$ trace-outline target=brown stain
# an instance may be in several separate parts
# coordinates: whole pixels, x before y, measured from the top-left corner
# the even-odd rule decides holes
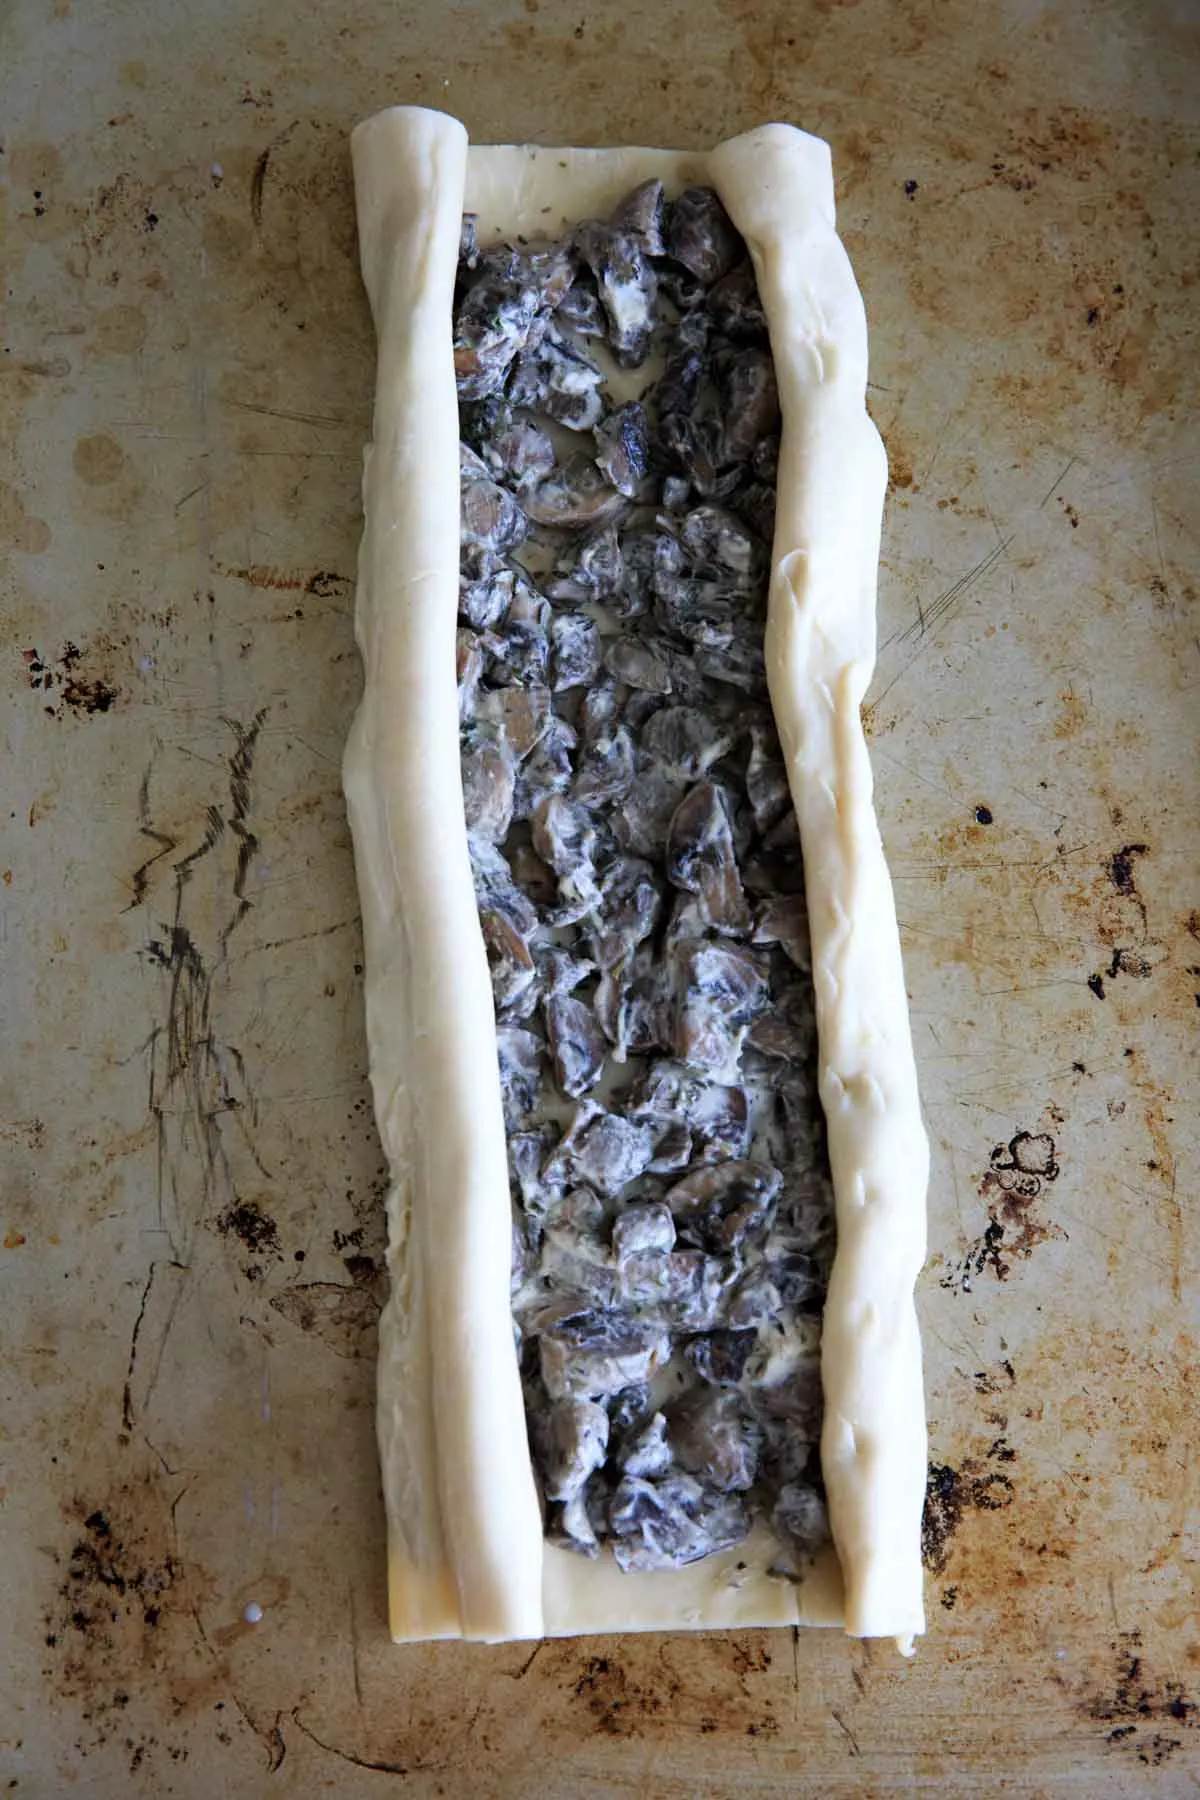
[[[205,216],[202,228],[202,239],[205,251],[212,261],[227,272],[231,272],[241,264],[254,240],[253,228],[239,215],[218,213]]]
[[[924,182],[911,216],[917,243],[906,240],[901,257],[917,312],[979,340],[1005,344],[1005,353],[980,370],[981,384],[1028,419],[1061,423],[1074,412],[1106,415],[1123,426],[1178,415],[1181,393],[1178,367],[1161,347],[1187,326],[1187,263],[1176,237],[1161,227],[1171,189],[1166,170],[1186,166],[1192,150],[1186,124],[1106,117],[1078,107],[1041,105],[998,109],[994,118],[976,117],[969,142],[957,143],[947,131],[930,154],[938,179]],[[952,272],[970,268],[969,280]]]
[[[1200,1709],[1177,1678],[1155,1671],[1145,1649],[1141,1630],[1120,1631],[1111,1646],[1111,1663],[1106,1683],[1083,1697],[1078,1707],[1084,1719],[1103,1727],[1104,1743],[1123,1759],[1157,1769],[1172,1761],[1185,1746],[1185,1740],[1200,1727]]]
[[[1119,976],[1148,982],[1169,956],[1169,945],[1151,933],[1148,910],[1137,884],[1137,861],[1152,854],[1151,844],[1139,841],[1120,846],[1102,864],[1102,874],[1094,880],[1084,902],[1094,908],[1096,933],[1107,954],[1107,964],[1089,975],[1088,984],[1095,997],[1104,999]],[[1187,1003],[1188,981],[1177,996],[1184,1007]]]
[[[51,531],[46,521],[27,512],[23,495],[17,488],[6,482],[0,482],[0,548],[11,549],[23,554],[37,555],[45,551],[51,542]]]
[[[338,1355],[347,1358],[372,1358],[375,1353],[375,1332],[382,1301],[380,1285],[373,1280],[367,1285],[354,1278],[350,1286],[328,1282],[299,1283],[271,1296],[270,1307],[291,1325]]]
[[[1155,1091],[1143,1097],[1143,1117],[1153,1151],[1152,1157],[1147,1160],[1147,1172],[1153,1177],[1168,1211],[1171,1252],[1171,1281],[1173,1297],[1177,1301],[1182,1300],[1183,1272],[1186,1260],[1186,1234],[1183,1199],[1178,1192],[1176,1159],[1168,1127],[1175,1123],[1174,1115],[1166,1110],[1170,1103],[1165,1095]]]
[[[160,1469],[121,1474],[99,1494],[81,1496],[66,1510],[60,1547],[54,1551],[55,1589],[45,1615],[43,1675],[53,1696],[70,1707],[77,1752],[83,1755],[114,1740],[130,1751],[134,1769],[147,1760],[169,1766],[189,1721],[231,1704],[230,1667],[206,1636],[200,1610],[210,1586],[202,1571],[179,1554],[167,1481]],[[147,1693],[166,1700],[165,1724],[161,1704],[147,1704]]]
[[[1087,725],[1089,708],[1083,697],[1072,689],[1062,691],[1058,696],[1058,710],[1053,727],[1053,735],[1061,741],[1077,737]]]
[[[781,1730],[780,1701],[785,1690],[782,1666],[777,1666],[778,1633],[759,1632],[694,1635],[685,1640],[653,1635],[548,1644],[537,1660],[538,1692],[548,1709],[538,1731],[551,1739],[571,1738],[583,1732],[596,1737],[645,1741],[670,1738],[681,1732],[737,1738],[772,1737]]]
[[[1012,1477],[1003,1464],[1011,1460],[1011,1454],[1003,1440],[996,1440],[1003,1446],[998,1452],[995,1445],[982,1456],[966,1458],[957,1468],[944,1464],[931,1464],[929,1468],[921,1536],[922,1560],[932,1575],[944,1575],[950,1563],[952,1542],[970,1513],[987,1514],[1004,1510],[1013,1504],[1016,1491]]]
[[[901,440],[894,426],[889,428],[885,441],[888,463],[888,491],[894,494],[899,491],[921,492],[920,488],[914,484],[913,452]]]
[[[1196,1009],[1199,960],[1185,945],[1186,918],[1160,921],[1151,915],[1136,882],[1139,862],[1156,854],[1149,827],[1139,824],[1133,807],[1116,807],[1111,816],[1133,842],[1107,839],[1107,824],[1091,843],[1073,844],[1064,823],[1052,837],[1011,826],[992,794],[973,813],[916,838],[896,871],[937,896],[936,918],[926,908],[911,913],[905,929],[930,944],[940,964],[959,963],[975,972],[986,988],[1028,992],[1039,977],[1079,982],[1078,1022],[1118,991],[1133,1003],[1132,983],[1151,983],[1155,1006],[1189,1022]],[[878,704],[865,710],[864,728],[869,734],[878,729]],[[1101,774],[1096,789],[1101,798],[1113,791]]]
[[[115,439],[107,433],[99,433],[82,438],[76,443],[72,460],[76,472],[84,482],[91,486],[105,486],[119,479],[125,467],[125,453]]]
[[[971,1294],[976,1279],[988,1271],[999,1283],[1008,1281],[1017,1259],[1028,1260],[1039,1244],[1068,1238],[1066,1231],[1036,1207],[1060,1173],[1055,1141],[1049,1132],[1020,1130],[1006,1144],[995,1145],[977,1191],[987,1204],[987,1223],[982,1234],[969,1245],[964,1255],[946,1271],[939,1284],[944,1288]],[[1053,1115],[1061,1122],[1061,1112]]]
[[[1074,1324],[1045,1331],[1015,1368],[1011,1361],[975,1379],[988,1409],[961,1456],[931,1469],[925,1536],[926,1564],[940,1584],[939,1599],[968,1633],[976,1617],[1009,1658],[1046,1654],[1048,1643],[1066,1642],[1064,1603],[1084,1655],[1113,1622],[1117,1604],[1104,1576],[1116,1574],[1125,1594],[1144,1595],[1156,1618],[1162,1604],[1195,1610],[1188,1569],[1180,1554],[1190,1512],[1190,1474],[1181,1450],[1181,1432],[1192,1436],[1200,1382],[1196,1342],[1186,1331],[1172,1337],[1153,1326],[1144,1340],[1133,1342],[1118,1332]],[[1119,1545],[1115,1561],[1099,1549]],[[1057,1686],[1070,1686],[1067,1675],[1054,1675]],[[1155,1569],[1161,1574],[1151,1586],[1145,1579]]]
[[[88,717],[109,712],[120,698],[121,690],[110,669],[118,648],[110,639],[100,636],[89,642],[86,651],[72,641],[65,642],[56,657],[43,657],[35,647],[24,650],[22,656],[28,686],[43,695],[43,711],[51,717],[61,718],[68,714],[77,717]]]
[[[91,302],[99,301],[101,290],[138,287],[166,294],[170,287],[162,268],[161,190],[127,171],[121,171],[110,181],[98,185],[84,201],[71,203],[64,211],[62,231],[66,241],[63,260],[68,276],[88,286]]]
[[[352,585],[351,578],[326,570],[307,571],[286,569],[271,565],[230,566],[217,564],[220,573],[242,581],[256,589],[288,591],[328,598],[344,595]]]
[[[122,304],[98,310],[94,317],[88,340],[88,352],[100,359],[116,356],[135,355],[141,351],[145,342],[147,327],[144,311],[135,305]]]
[[[7,159],[9,179],[14,189],[26,188],[47,190],[63,180],[63,167],[61,153],[56,145],[47,141],[31,141],[10,145]]]

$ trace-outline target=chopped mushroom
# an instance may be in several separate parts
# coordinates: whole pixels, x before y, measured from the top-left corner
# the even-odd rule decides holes
[[[603,413],[602,372],[597,365],[551,325],[541,337],[537,345],[519,358],[509,388],[509,397],[514,405],[536,411],[575,431],[588,431],[598,423]],[[540,473],[550,474],[548,465]]]
[[[556,1080],[561,1091],[569,1098],[579,1098],[594,1086],[602,1073],[608,1045],[591,1008],[573,996],[559,995],[548,998],[545,1008],[547,1034]]]
[[[460,400],[481,399],[500,391],[515,356],[523,350],[570,286],[574,264],[568,251],[560,250],[534,254],[502,249],[479,258],[474,280],[469,284],[459,306],[454,333],[454,361]]]
[[[705,782],[689,792],[673,814],[667,833],[665,855],[668,878],[678,887],[699,896],[701,922],[724,934],[746,933],[752,922],[739,875],[727,800],[720,786]]]
[[[649,442],[645,410],[639,402],[631,402],[615,410],[595,425],[594,432],[598,450],[595,461],[604,476],[620,493],[630,498],[635,497],[647,473],[649,464]]]
[[[576,244],[595,277],[600,303],[607,318],[607,335],[618,362],[625,368],[637,368],[646,358],[654,328],[657,282],[654,267],[643,253],[638,238],[642,234],[590,222],[576,232]]]
[[[681,194],[669,207],[666,231],[667,247],[671,256],[708,288],[731,269],[742,251],[741,239],[717,195],[709,188],[693,187]]]
[[[760,970],[744,952],[686,937],[672,945],[672,971],[675,999],[672,1047],[678,1059],[726,1083],[737,1080],[740,1048],[752,1020],[767,1005],[769,992]]]
[[[593,1400],[561,1400],[552,1407],[549,1420],[550,1452],[545,1465],[547,1499],[565,1502],[580,1493],[591,1473],[604,1464],[609,1438],[609,1419],[605,1408]]]
[[[768,1164],[733,1159],[700,1168],[686,1176],[668,1191],[665,1200],[676,1221],[682,1242],[713,1252],[742,1250],[752,1238],[765,1239],[782,1185],[781,1173]]]
[[[624,509],[628,503],[620,492],[606,483],[591,459],[578,455],[548,475],[524,496],[524,509],[528,517],[540,525],[555,527],[584,526],[599,523]]]
[[[622,1569],[674,1568],[738,1544],[754,1522],[775,1531],[774,1575],[797,1580],[827,1529],[815,1448],[820,1425],[819,1327],[834,1243],[832,1193],[816,1074],[815,1017],[799,837],[766,685],[763,640],[779,449],[779,401],[752,261],[713,191],[692,188],[669,204],[652,180],[562,244],[481,250],[466,218],[455,290],[454,352],[459,391],[461,523],[457,668],[464,809],[480,922],[492,982],[513,1218],[512,1310],[533,1453],[551,1540],[591,1557],[607,1545]],[[640,366],[652,347],[663,354],[658,377],[607,383],[602,369]]]
[[[674,1458],[674,1449],[668,1440],[666,1418],[662,1412],[657,1412],[631,1435],[627,1446],[619,1449],[615,1459],[622,1474],[651,1480],[669,1474]]]
[[[628,235],[645,255],[656,257],[664,255],[666,247],[663,235],[664,215],[664,193],[662,181],[649,179],[631,192],[612,215],[613,226]]]
[[[670,1337],[663,1327],[599,1311],[584,1311],[565,1319],[540,1335],[540,1366],[547,1393],[553,1398],[600,1398],[651,1375],[666,1361],[670,1353]]]
[[[671,1409],[668,1422],[672,1445],[683,1467],[720,1492],[742,1492],[752,1487],[756,1477],[764,1434],[737,1393],[701,1388]],[[703,1360],[696,1347],[712,1339],[693,1339],[689,1347],[689,1360]],[[728,1333],[723,1335],[730,1340],[753,1334]]]
[[[609,1513],[610,1527],[615,1536],[614,1555],[622,1569],[637,1571],[681,1567],[739,1543],[747,1534],[748,1522],[744,1506],[735,1496],[710,1493],[690,1477],[679,1475],[654,1482],[628,1475],[623,1477],[615,1491]]]
[[[675,1242],[675,1227],[670,1208],[661,1203],[642,1203],[629,1206],[618,1216],[613,1225],[613,1249],[619,1261],[625,1261],[630,1255],[651,1251],[671,1251]]]
[[[557,613],[551,621],[550,633],[553,658],[553,692],[561,693],[571,688],[589,685],[597,676],[601,667],[602,649],[598,628],[593,620],[583,614]]]
[[[506,1128],[511,1130],[519,1127],[533,1107],[541,1079],[543,1047],[539,1038],[533,1033],[520,1027],[504,1025],[497,1027],[496,1037]]]

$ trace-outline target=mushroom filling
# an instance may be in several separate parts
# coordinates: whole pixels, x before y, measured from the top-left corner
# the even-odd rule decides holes
[[[461,561],[458,660],[462,779],[476,894],[492,977],[513,1205],[512,1305],[533,1459],[546,1508],[547,1538],[594,1557],[607,1545],[623,1570],[675,1568],[736,1545],[760,1522],[776,1539],[774,1573],[797,1578],[828,1533],[818,1461],[820,1318],[834,1241],[832,1190],[816,1078],[816,1030],[799,838],[766,686],[763,643],[780,417],[766,326],[747,249],[712,190],[693,188],[670,203],[651,181],[559,243],[478,248],[472,216],[464,218],[453,326],[461,428]]]

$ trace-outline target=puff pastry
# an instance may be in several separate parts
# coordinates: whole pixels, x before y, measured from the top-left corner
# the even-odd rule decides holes
[[[821,139],[772,124],[703,152],[469,146],[462,124],[438,112],[401,106],[366,120],[352,137],[363,276],[378,334],[373,440],[365,452],[356,622],[366,682],[345,754],[344,779],[362,901],[370,1071],[379,1130],[392,1175],[388,1212],[391,1293],[379,1325],[378,1426],[388,1525],[390,1617],[396,1641],[444,1637],[501,1640],[622,1630],[817,1623],[910,1644],[924,1628],[919,1538],[926,1465],[921,1355],[912,1288],[924,1257],[928,1151],[921,1120],[893,896],[873,811],[871,772],[859,714],[875,658],[875,595],[886,459],[865,407],[867,348],[863,305],[835,227],[831,157]],[[510,1311],[510,1201],[491,983],[476,907],[463,807],[455,669],[459,558],[459,433],[451,328],[461,215],[475,213],[480,242],[539,236],[610,209],[631,187],[654,177],[672,194],[696,182],[715,189],[750,250],[770,333],[783,420],[765,645],[769,688],[803,846],[819,1038],[819,1080],[836,1201],[837,1247],[822,1320],[822,1464],[833,1542],[799,1583],[772,1576],[765,1533],[683,1569],[633,1573],[546,1542],[530,1456]]]

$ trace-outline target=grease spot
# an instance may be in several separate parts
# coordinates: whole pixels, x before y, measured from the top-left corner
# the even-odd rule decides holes
[[[105,432],[79,439],[73,455],[73,465],[80,478],[89,485],[101,486],[110,484],[118,479],[125,465],[125,455],[117,441]]]
[[[26,512],[23,498],[18,490],[8,483],[0,482],[0,547],[12,549],[25,554],[40,554],[50,545],[51,530],[45,521]]]

